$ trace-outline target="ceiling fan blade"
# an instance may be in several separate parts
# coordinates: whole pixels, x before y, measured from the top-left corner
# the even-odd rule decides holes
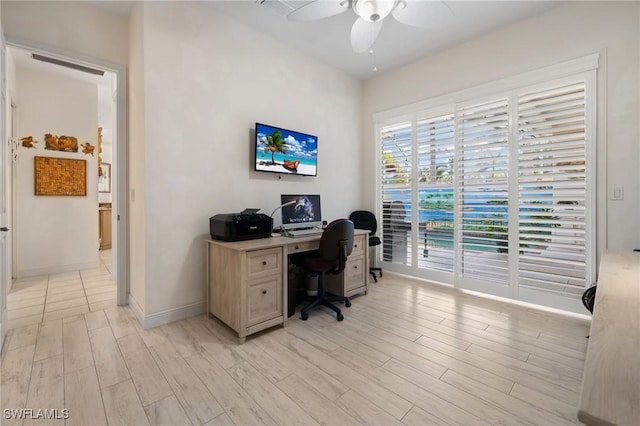
[[[352,47],[355,52],[360,53],[367,51],[374,43],[381,29],[383,21],[371,22],[365,20],[361,18],[358,18],[353,25],[351,32],[351,41]]]
[[[402,0],[392,13],[395,19],[404,24],[422,28],[441,28],[450,24],[453,20],[453,13],[447,4],[439,0],[404,0],[406,6],[402,7]]]
[[[341,0],[316,0],[301,7],[293,11],[287,15],[287,19],[291,21],[308,21],[321,19],[339,14],[349,9],[348,4],[340,1]]]

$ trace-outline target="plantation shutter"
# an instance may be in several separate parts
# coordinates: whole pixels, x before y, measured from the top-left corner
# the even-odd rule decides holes
[[[380,128],[381,150],[381,185],[382,249],[381,254],[382,260],[410,266],[412,250],[411,231],[412,185],[413,177],[412,163],[413,155],[412,147],[413,141],[412,123],[409,121]]]
[[[507,284],[509,267],[507,250],[508,234],[508,203],[509,135],[508,102],[506,98],[459,108],[456,114],[458,137],[457,178],[459,183],[457,187],[458,237],[457,251],[460,263],[459,272],[460,277]]]
[[[518,99],[518,123],[519,251],[519,286],[564,295],[578,296],[585,290],[587,271],[587,201],[586,178],[586,93],[584,81],[520,95]]]
[[[451,113],[418,120],[417,125],[418,187],[418,240],[416,245],[418,250],[418,267],[424,269],[430,269],[453,272],[453,213],[454,199],[453,195],[454,170],[455,128],[454,115]]]
[[[386,111],[374,114],[380,145],[378,214],[380,234],[383,241],[379,258],[389,270],[465,289],[576,312],[584,311],[579,297],[595,278],[596,250],[595,166],[597,69],[600,57],[594,54],[538,70]]]

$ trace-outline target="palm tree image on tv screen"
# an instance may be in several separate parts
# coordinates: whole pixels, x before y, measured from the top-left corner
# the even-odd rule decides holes
[[[256,128],[256,147],[255,170],[260,171],[311,176],[317,176],[317,137],[302,133],[257,123]]]

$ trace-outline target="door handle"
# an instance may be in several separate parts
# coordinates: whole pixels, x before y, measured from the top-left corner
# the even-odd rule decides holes
[[[5,232],[9,231],[10,229],[7,227],[2,227],[1,226],[0,231]]]

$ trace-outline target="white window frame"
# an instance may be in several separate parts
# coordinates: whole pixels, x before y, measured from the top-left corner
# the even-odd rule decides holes
[[[595,160],[597,133],[597,73],[600,54],[593,54],[485,84],[374,114],[373,119],[373,129],[376,141],[376,147],[380,147],[380,128],[402,121],[409,121],[415,124],[421,117],[456,111],[457,107],[463,104],[480,102],[484,99],[507,96],[509,101],[510,144],[518,144],[516,119],[517,115],[517,92],[529,90],[538,86],[543,87],[565,80],[580,78],[585,80],[586,106],[586,156],[587,170],[586,193],[589,201],[587,208],[587,240],[586,244],[587,274],[587,288],[596,278],[598,245],[596,243],[598,229],[596,221],[596,178],[601,169],[600,164],[596,170]],[[583,313],[582,305],[572,298],[562,298],[551,300],[548,294],[522,289],[512,284],[508,293],[499,295],[523,301],[576,312]],[[459,286],[454,275],[459,271],[458,256],[454,256],[454,273],[419,270],[415,260],[417,249],[412,250],[413,259],[411,268],[385,264],[385,268],[391,271],[415,276],[444,284]],[[376,148],[376,163],[375,202],[376,208],[380,207],[381,169],[381,151]],[[517,225],[517,215],[512,214],[511,210],[516,208],[515,203],[510,203],[509,217],[510,241],[513,233],[517,233],[517,227],[511,226],[513,221]],[[517,174],[512,172],[509,177],[510,192],[518,187]],[[511,262],[518,255],[518,251],[510,250],[509,259],[512,270],[518,262]],[[413,226],[412,241],[415,245],[417,241],[418,226]],[[417,180],[413,179],[413,193],[417,194]],[[510,157],[510,167],[517,163],[517,159]],[[415,223],[417,209],[413,209],[412,219]],[[516,271],[511,270],[511,277],[517,277]],[[459,186],[459,180],[455,181],[455,187]],[[417,162],[416,155],[413,162]]]

